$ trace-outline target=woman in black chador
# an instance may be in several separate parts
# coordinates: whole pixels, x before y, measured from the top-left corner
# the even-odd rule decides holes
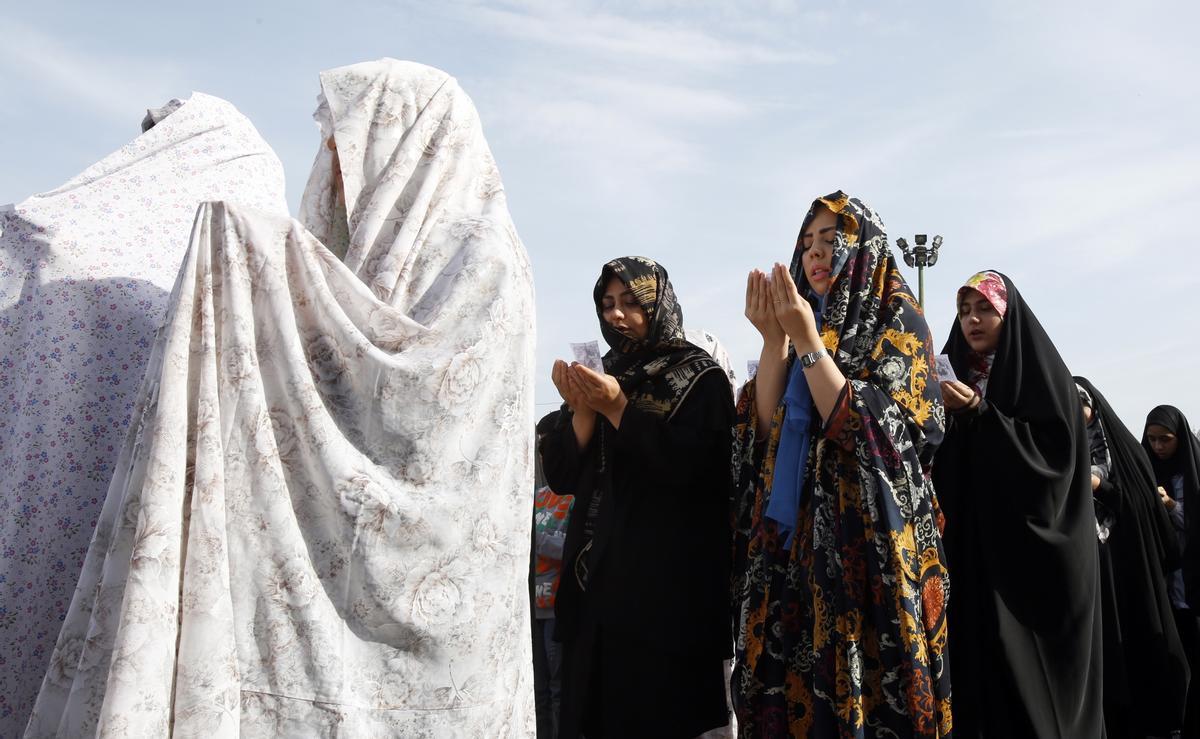
[[[554,430],[541,441],[545,475],[555,492],[576,495],[563,556],[564,569],[556,601],[557,635],[564,645],[563,688],[560,733],[561,737],[693,737],[728,723],[723,662],[732,652],[729,597],[730,547],[729,521],[731,432],[734,412],[729,381],[710,355],[684,340],[681,311],[664,268],[649,259],[629,257],[606,263],[592,295],[603,335],[611,350],[603,357],[604,375],[578,364],[554,363],[553,379],[565,402]]]
[[[1168,513],[1157,495],[1154,472],[1145,450],[1112,410],[1103,395],[1085,378],[1076,377],[1090,442],[1102,585],[1104,649],[1104,709],[1108,739],[1132,739],[1149,735],[1166,736],[1182,728],[1189,675],[1187,663],[1172,612],[1165,574],[1177,566],[1179,551]]]
[[[949,417],[945,438],[934,459],[933,482],[946,519],[944,541],[951,583],[948,617],[953,678],[955,737],[1060,737],[1066,739],[1103,737],[1101,630],[1098,557],[1088,441],[1075,382],[1048,336],[1009,279],[994,271],[974,275],[958,292],[958,319],[944,349],[959,380],[942,381],[943,398]]]
[[[1200,612],[1200,440],[1193,434],[1186,418],[1180,410],[1172,406],[1163,405],[1153,409],[1147,417],[1142,442],[1153,466],[1161,503],[1170,517],[1174,534],[1182,552],[1181,565],[1168,574],[1168,590],[1177,627],[1193,675],[1183,736],[1187,739],[1200,738],[1200,676],[1200,622],[1197,617]]]

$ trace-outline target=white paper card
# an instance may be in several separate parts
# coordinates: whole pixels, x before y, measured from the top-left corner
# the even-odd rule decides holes
[[[936,356],[936,372],[939,381],[959,381],[951,364],[949,356],[945,354],[940,354]]]
[[[570,344],[575,361],[600,374],[604,374],[604,370],[598,346],[598,342],[594,340],[587,342]]]

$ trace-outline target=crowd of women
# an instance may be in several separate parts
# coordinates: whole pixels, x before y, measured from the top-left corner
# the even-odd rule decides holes
[[[143,135],[56,190],[32,197],[2,215],[0,413],[0,736],[526,736],[534,731],[533,652],[562,651],[557,734],[564,737],[695,737],[731,724],[745,737],[1137,737],[1197,734],[1194,690],[1200,581],[1196,524],[1200,445],[1177,408],[1154,408],[1139,443],[1086,378],[1073,377],[1012,280],[995,271],[977,273],[955,295],[959,318],[943,350],[957,379],[939,376],[930,331],[893,257],[879,216],[841,191],[812,201],[789,264],[747,276],[745,315],[763,341],[757,376],[736,390],[710,352],[685,337],[682,309],[663,265],[639,256],[606,262],[591,297],[608,351],[601,371],[558,361],[551,374],[565,404],[531,432],[534,322],[531,272],[473,104],[451,76],[421,65],[384,59],[322,73],[317,115],[322,137],[298,221],[285,213],[278,159],[228,103],[201,94],[149,114]],[[557,524],[542,528],[560,561],[552,624],[528,633],[551,609],[525,597],[535,455],[543,467]]]
[[[731,695],[738,735],[749,737],[1136,737],[1197,736],[1198,699],[1187,690],[1195,666],[1200,563],[1195,519],[1184,515],[1200,495],[1200,444],[1180,411],[1167,405],[1150,411],[1140,444],[1090,382],[1071,373],[1012,280],[991,269],[972,276],[957,292],[958,319],[943,348],[956,377],[939,377],[929,328],[893,258],[880,217],[861,201],[839,192],[812,201],[789,264],[748,275],[744,315],[763,338],[757,374],[734,395],[714,360],[684,339],[682,312],[664,267],[640,256],[605,263],[591,297],[609,350],[602,374],[577,363],[556,362],[551,375],[565,405],[540,423],[546,480],[556,493],[575,496],[563,552],[556,630],[563,652],[559,737],[694,737],[727,724],[723,661],[733,656]]]

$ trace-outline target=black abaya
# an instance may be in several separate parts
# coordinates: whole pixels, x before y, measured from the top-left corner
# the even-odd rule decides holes
[[[953,415],[933,466],[934,485],[946,519],[945,544],[951,582],[948,612],[955,734],[960,737],[1103,737],[1101,632],[1098,557],[1090,478],[1090,455],[1079,398],[1071,375],[1048,336],[1006,276],[1007,306],[983,401],[974,409]],[[968,377],[970,348],[957,321],[945,348],[958,377]]]
[[[1104,614],[1105,715],[1110,739],[1151,735],[1165,736],[1182,727],[1189,678],[1186,657],[1174,620],[1165,574],[1177,560],[1178,548],[1168,515],[1156,492],[1154,472],[1143,448],[1112,410],[1104,397],[1083,377],[1074,378],[1091,396],[1094,421],[1103,428],[1111,460],[1108,478],[1094,493],[1115,519],[1107,541],[1101,545],[1102,594],[1108,607]]]

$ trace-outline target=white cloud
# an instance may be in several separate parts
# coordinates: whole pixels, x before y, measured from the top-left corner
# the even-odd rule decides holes
[[[834,59],[825,53],[795,47],[794,40],[787,44],[772,44],[720,35],[679,22],[629,17],[566,4],[539,4],[534,11],[526,4],[521,10],[505,9],[469,4],[462,8],[463,19],[496,33],[528,42],[592,53],[619,60],[627,57],[709,68],[726,65],[769,64],[830,64]]]

